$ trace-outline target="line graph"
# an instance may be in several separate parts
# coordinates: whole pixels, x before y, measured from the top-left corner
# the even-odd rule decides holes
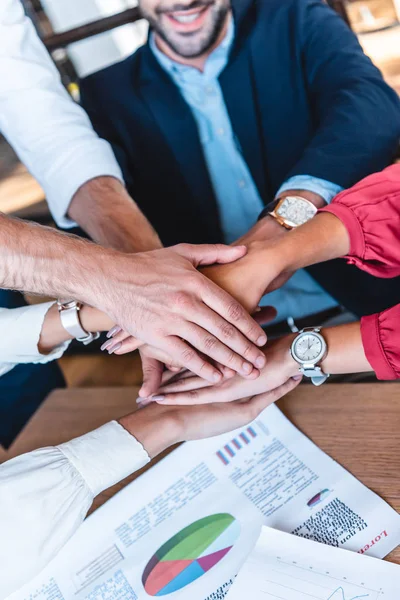
[[[296,561],[285,561],[280,557],[276,557],[274,561],[264,565],[260,592],[262,600],[381,600],[382,590],[369,588],[362,580],[352,580],[345,576],[341,577],[327,570],[320,570],[312,566],[303,565]],[[256,577],[256,569],[259,569],[259,565],[246,563]]]
[[[228,600],[242,600],[248,597],[251,590],[251,600],[400,600],[400,566],[353,552],[321,544],[270,528],[264,527],[256,546],[239,573],[228,595]]]
[[[362,598],[369,598],[369,594],[358,595],[351,598],[345,595],[345,591],[343,587],[339,587],[331,594],[327,600],[358,600]]]

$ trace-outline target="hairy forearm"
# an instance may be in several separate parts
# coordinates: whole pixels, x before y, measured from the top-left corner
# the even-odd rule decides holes
[[[111,247],[124,252],[141,252],[161,248],[162,244],[155,230],[129,195],[122,183],[116,179],[109,177],[99,177],[84,184],[77,192],[71,202],[68,214],[70,218],[77,222],[94,241],[107,247]]]
[[[48,296],[73,298],[100,308],[100,297],[103,297],[107,282],[107,271],[115,251],[102,248],[88,241],[49,228],[15,219],[0,214],[0,287]]]

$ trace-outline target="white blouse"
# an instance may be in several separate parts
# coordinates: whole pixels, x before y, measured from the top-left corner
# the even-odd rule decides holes
[[[115,420],[92,432],[59,446],[41,449],[10,460],[0,466],[0,563],[1,567],[0,588],[0,600],[4,599],[42,570],[74,533],[83,521],[96,495],[145,465],[150,459],[143,446],[120,425]],[[61,356],[68,344],[64,344],[45,356],[40,354],[37,347],[44,318],[52,303],[13,309],[0,309],[0,374],[4,374],[17,364],[23,362],[43,363]]]
[[[60,227],[71,227],[75,224],[67,217],[70,202],[77,190],[87,181],[100,176],[112,176],[122,181],[122,174],[109,143],[97,136],[85,111],[71,99],[60,81],[59,73],[36,32],[31,20],[26,17],[20,0],[0,0],[0,130],[14,148],[23,162],[43,187],[53,216]]]

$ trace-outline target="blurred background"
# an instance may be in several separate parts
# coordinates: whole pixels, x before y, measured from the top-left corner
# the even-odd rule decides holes
[[[139,17],[136,0],[22,0],[27,12],[48,49],[60,72],[64,84],[74,99],[79,101],[78,79],[125,58],[146,41],[148,28],[146,22]],[[389,84],[400,94],[400,0],[326,0],[342,16],[357,35],[365,51],[381,70]],[[0,136],[0,211],[50,225],[52,224],[42,189],[26,170],[5,140]],[[101,368],[103,356],[98,355],[86,356],[83,363],[81,357],[68,356],[62,359],[62,366],[69,385],[132,385],[140,381],[141,373],[136,357],[107,357],[108,370]]]

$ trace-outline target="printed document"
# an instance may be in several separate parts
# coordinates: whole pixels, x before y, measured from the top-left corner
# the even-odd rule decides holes
[[[297,430],[275,406],[271,406],[249,426],[214,438],[184,444],[120,492],[89,518],[61,552],[41,574],[11,597],[15,600],[140,600],[163,596],[171,599],[220,600],[225,597],[231,582],[255,545],[263,525],[304,538],[359,553],[382,558],[400,543],[400,517],[389,505],[368,489]]]
[[[240,572],[227,596],[227,600],[243,600],[248,598],[252,600],[330,600],[400,600],[400,566],[387,562],[318,543],[264,527],[256,546]]]

